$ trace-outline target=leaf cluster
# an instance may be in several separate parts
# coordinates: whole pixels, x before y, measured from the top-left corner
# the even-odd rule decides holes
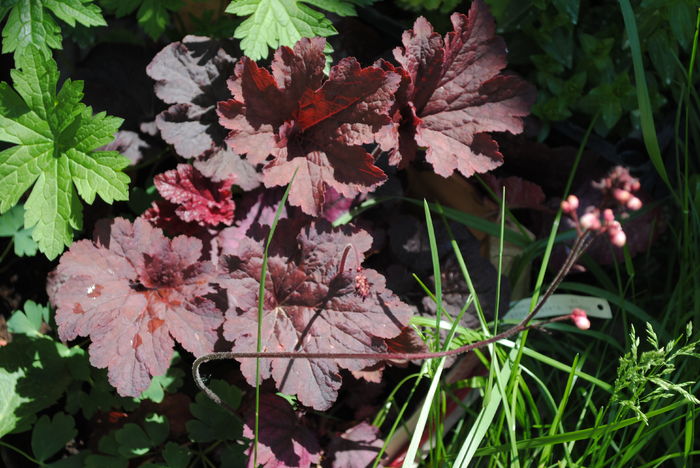
[[[118,19],[136,12],[137,21],[146,33],[154,40],[160,38],[165,31],[170,21],[170,12],[177,11],[183,6],[183,0],[99,0],[100,5],[108,12],[115,15]]]
[[[633,112],[637,106],[627,39],[618,1],[599,2],[587,0],[559,0],[550,2],[539,0],[487,0],[503,34],[509,45],[509,59],[515,66],[522,66],[524,75],[538,87],[539,95],[532,113],[546,122],[560,122],[571,118],[586,119],[600,113],[595,131],[604,136],[614,129],[622,135],[639,126]],[[686,78],[683,63],[687,63],[694,33],[697,2],[690,0],[646,0],[633,3],[639,31],[639,36],[648,68],[650,89],[654,111],[658,111],[671,101],[678,103],[680,89]],[[415,11],[448,13],[458,7],[458,2],[434,0],[396,0],[401,7]],[[632,117],[626,121],[622,119],[627,115]],[[437,19],[439,14],[428,14]]]
[[[2,33],[2,53],[14,53],[19,56],[30,46],[40,48],[46,55],[50,55],[50,49],[62,49],[62,43],[61,28],[54,17],[72,27],[78,23],[84,26],[107,26],[100,9],[92,0],[4,0],[0,5],[0,23],[7,15],[7,20]]]
[[[245,55],[253,60],[257,60],[268,57],[269,49],[277,50],[280,46],[293,46],[300,38],[328,37],[338,33],[330,20],[319,9],[342,16],[356,16],[356,7],[371,5],[376,0],[232,0],[225,12],[246,18],[235,30],[234,37],[241,40],[240,46]],[[333,51],[327,46],[326,52]]]

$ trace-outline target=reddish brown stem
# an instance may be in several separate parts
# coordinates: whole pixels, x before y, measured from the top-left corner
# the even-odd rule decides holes
[[[195,381],[198,386],[210,399],[228,409],[233,410],[205,385],[198,370],[203,363],[216,360],[255,358],[317,359],[368,359],[380,361],[385,360],[409,360],[441,358],[460,354],[485,347],[496,342],[510,337],[527,329],[565,319],[557,318],[532,325],[528,324],[551,296],[584,251],[588,248],[594,237],[590,232],[586,231],[575,241],[567,258],[554,279],[531,312],[513,327],[482,341],[474,342],[452,350],[436,352],[414,353],[342,353],[320,352],[314,353],[293,351],[289,352],[217,352],[204,355],[196,359],[193,365],[192,370]]]

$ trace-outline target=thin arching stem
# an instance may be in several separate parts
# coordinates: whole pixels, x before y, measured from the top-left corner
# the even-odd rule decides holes
[[[471,343],[455,349],[437,352],[411,353],[399,353],[395,352],[377,353],[300,352],[296,351],[286,352],[217,352],[204,355],[195,360],[192,368],[193,376],[198,387],[211,399],[218,404],[232,411],[231,407],[220,399],[216,394],[207,387],[202,378],[199,370],[201,365],[208,362],[218,360],[267,358],[290,359],[358,359],[382,361],[387,360],[412,360],[433,359],[462,354],[477,349],[483,348],[491,344],[510,337],[525,330],[563,319],[550,320],[531,325],[529,323],[552,295],[583,253],[595,238],[590,231],[586,231],[576,239],[567,258],[555,277],[532,311],[520,321],[517,325],[487,339]]]

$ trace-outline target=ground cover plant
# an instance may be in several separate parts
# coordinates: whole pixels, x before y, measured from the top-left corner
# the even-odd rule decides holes
[[[0,84],[0,385],[0,457],[4,466],[105,467],[630,466],[691,466],[697,458],[698,361],[700,189],[696,155],[700,141],[697,50],[700,16],[691,1],[547,2],[470,1],[266,0],[209,1],[12,0],[0,3],[3,38]]]

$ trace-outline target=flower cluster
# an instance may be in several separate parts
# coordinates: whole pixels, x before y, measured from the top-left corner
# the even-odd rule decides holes
[[[627,238],[619,221],[616,220],[616,211],[622,219],[628,216],[628,211],[637,211],[643,206],[642,201],[634,194],[640,190],[639,180],[631,176],[627,168],[617,166],[604,178],[600,181],[592,183],[594,189],[600,192],[601,200],[598,206],[590,205],[582,209],[582,215],[578,216],[581,208],[578,196],[571,195],[561,202],[561,208],[564,213],[572,218],[580,236],[584,231],[591,231],[600,234],[606,233],[613,246],[621,247],[625,245]]]

